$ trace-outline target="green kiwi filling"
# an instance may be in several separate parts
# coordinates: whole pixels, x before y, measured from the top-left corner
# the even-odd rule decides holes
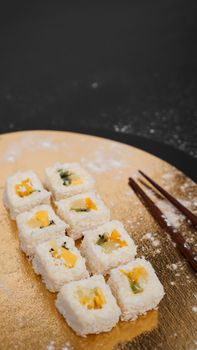
[[[63,185],[65,186],[69,186],[72,182],[72,178],[71,178],[73,174],[70,172],[66,170],[60,169],[59,168],[58,172],[60,176],[60,177],[63,181]]]
[[[97,245],[101,245],[101,246],[108,241],[108,239],[106,235],[104,234],[100,235],[99,234],[99,238],[97,242],[96,243]]]
[[[143,290],[140,286],[139,283],[135,282],[130,280],[129,283],[130,281],[130,286],[134,294],[137,294],[143,292]]]

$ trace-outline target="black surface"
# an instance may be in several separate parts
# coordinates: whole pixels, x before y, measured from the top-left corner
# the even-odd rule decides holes
[[[6,1],[0,13],[0,132],[30,129],[76,130],[93,129],[108,132],[119,131],[130,134],[133,139],[136,135],[171,145],[197,158],[197,47],[196,43],[197,25],[197,0],[162,0],[76,1]],[[184,155],[180,164],[184,167]]]

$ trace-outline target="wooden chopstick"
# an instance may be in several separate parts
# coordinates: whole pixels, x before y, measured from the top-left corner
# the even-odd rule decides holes
[[[154,217],[157,222],[171,237],[171,238],[176,244],[178,248],[182,254],[187,260],[191,265],[196,272],[197,272],[197,252],[191,247],[189,243],[187,243],[183,237],[180,232],[179,232],[170,224],[165,216],[161,211],[147,195],[135,181],[131,178],[129,178],[129,185],[143,202],[149,211],[152,216]]]
[[[178,201],[178,200],[165,190],[153,180],[150,177],[140,170],[137,171],[150,183],[166,198],[182,213],[187,217],[194,226],[197,226],[197,216],[194,214],[188,209]]]

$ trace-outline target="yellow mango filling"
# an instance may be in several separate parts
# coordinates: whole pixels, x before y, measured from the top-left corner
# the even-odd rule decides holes
[[[79,177],[75,175],[75,177],[74,175],[71,179],[71,184],[74,185],[79,185],[83,183],[82,179]]]
[[[19,197],[24,197],[30,195],[33,191],[33,189],[29,178],[26,179],[22,181],[18,184],[15,185],[15,189],[16,193]]]
[[[96,205],[89,196],[84,199],[76,200],[76,201],[72,203],[70,210],[78,212],[88,212],[92,210],[97,210],[97,206]]]
[[[145,268],[141,266],[133,268],[131,271],[119,270],[128,278],[130,285],[130,286],[134,294],[137,294],[143,292],[142,283],[143,283],[147,280],[148,276],[148,274]]]
[[[64,247],[66,246],[57,247],[56,243],[54,242],[52,242],[50,243],[51,247],[50,252],[53,258],[59,259],[63,259],[66,267],[71,268],[73,268],[75,265],[77,260],[77,256],[66,248]]]
[[[33,218],[32,218],[28,221],[28,225],[32,227],[33,228],[39,228],[48,227],[51,223],[48,212],[43,210],[44,211],[39,211],[35,213]]]
[[[125,246],[129,246],[128,245],[125,240],[121,240],[120,235],[120,233],[116,230],[115,229],[111,232],[110,236],[108,233],[101,235],[99,235],[99,239],[97,242],[98,245],[101,245],[105,253],[110,253],[114,250],[116,250]]]
[[[86,207],[91,210],[97,210],[97,206],[96,205],[92,200],[91,198],[87,197],[85,199]]]
[[[103,292],[101,288],[97,287],[92,289],[86,288],[81,288],[78,292],[79,302],[80,300],[81,305],[86,306],[89,310],[94,309],[101,309],[106,302],[106,300]]]

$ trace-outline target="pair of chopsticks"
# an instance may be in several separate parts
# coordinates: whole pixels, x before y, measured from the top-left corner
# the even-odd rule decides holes
[[[190,264],[197,273],[197,253],[190,244],[186,242],[181,233],[170,224],[164,214],[148,196],[142,189],[134,179],[130,177],[129,180],[129,185],[134,191],[139,198],[147,208],[150,213],[161,227],[168,233],[178,249]],[[139,173],[155,188],[166,198],[183,214],[188,218],[193,226],[197,227],[197,216],[195,215],[189,210],[184,206],[175,198],[149,177],[146,174],[139,170]]]

